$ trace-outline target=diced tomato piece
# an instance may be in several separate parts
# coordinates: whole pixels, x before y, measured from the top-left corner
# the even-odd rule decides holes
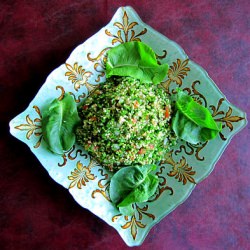
[[[138,154],[145,154],[146,150],[145,148],[140,148],[140,151],[139,149]]]
[[[166,106],[165,113],[165,119],[169,118],[170,116],[169,108],[167,107]]]
[[[93,144],[92,143],[91,141],[88,141],[86,147],[89,148],[91,148],[89,147]]]
[[[97,119],[98,118],[94,116],[88,119],[91,121],[96,121]]]
[[[139,103],[140,102],[136,101],[134,103],[134,108],[138,108],[139,107]]]
[[[138,121],[134,118],[131,119],[134,124]]]

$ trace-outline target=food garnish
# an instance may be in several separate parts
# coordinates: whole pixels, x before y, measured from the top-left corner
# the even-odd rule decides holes
[[[76,136],[75,135],[75,127],[79,124],[80,120],[77,110],[76,104],[73,98],[70,94],[66,93],[62,100],[54,99],[46,109],[42,113],[42,129],[43,137],[48,146],[49,150],[57,154],[62,154],[70,149],[74,145]]]
[[[204,142],[215,138],[222,128],[221,124],[218,125],[214,120],[211,114],[208,109],[196,102],[192,97],[185,93],[181,90],[178,90],[177,95],[176,102],[175,106],[176,110],[172,120],[172,127],[176,135],[180,138],[192,144],[196,144],[200,142]]]
[[[155,171],[157,167],[156,165],[135,165],[133,166],[125,167],[116,172],[111,179],[109,192],[111,200],[119,209],[121,213],[128,215],[132,215],[134,213],[133,204],[137,202],[144,202],[148,201],[150,197],[154,195],[157,189],[159,182],[158,176],[151,173],[154,169]]]
[[[108,78],[112,76],[129,76],[142,81],[142,83],[149,83],[158,84],[166,77],[169,67],[167,63],[160,65],[157,61],[156,55],[152,48],[141,42],[134,41],[121,44],[113,48],[107,52],[106,73],[106,77]]]

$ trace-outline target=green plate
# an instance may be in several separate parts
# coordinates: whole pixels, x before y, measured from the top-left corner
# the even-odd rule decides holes
[[[205,70],[190,60],[181,47],[144,23],[131,7],[121,7],[116,12],[110,23],[74,50],[65,63],[52,72],[25,111],[14,118],[10,123],[10,131],[12,135],[27,144],[49,174],[57,182],[67,188],[77,202],[83,207],[95,214],[117,230],[128,246],[140,245],[143,241],[151,228],[180,204],[186,200],[196,185],[209,175],[233,136],[247,124],[245,113],[228,102],[225,97],[210,78]],[[127,41],[143,41],[154,49],[160,62],[166,62],[171,66],[168,75],[162,84],[170,94],[178,87],[183,89],[200,103],[210,110],[215,120],[223,123],[223,130],[217,138],[211,141],[194,145],[180,141],[178,145],[169,152],[169,160],[161,163],[156,172],[160,179],[160,184],[156,194],[149,202],[136,204],[134,216],[122,216],[110,201],[108,192],[109,180],[112,175],[99,165],[79,146],[75,145],[61,157],[48,151],[42,136],[41,127],[42,112],[47,103],[56,98],[61,98],[65,92],[70,92],[78,105],[87,96],[89,92],[95,89],[98,84],[105,81],[104,66],[106,52],[109,48]]]

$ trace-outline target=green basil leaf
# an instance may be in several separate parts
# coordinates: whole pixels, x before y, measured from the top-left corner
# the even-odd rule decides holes
[[[214,120],[209,110],[201,105],[194,101],[192,97],[179,90],[177,94],[176,107],[176,112],[172,120],[172,127],[176,135],[180,138],[184,140],[193,144],[210,140],[216,137],[221,130],[221,124],[218,125]]]
[[[118,207],[123,207],[127,206],[136,202],[146,202],[155,192],[159,183],[158,177],[154,175],[149,174],[143,181],[143,182],[131,191],[117,206]]]
[[[49,150],[57,154],[62,154],[67,151],[72,147],[75,142],[75,135],[74,130],[76,126],[80,121],[78,114],[77,109],[75,102],[73,98],[70,94],[65,94],[64,98],[60,101],[57,99],[53,100],[47,109],[42,112],[42,129],[43,137],[47,144],[48,144]]]
[[[132,204],[136,202],[144,202],[148,200],[156,191],[157,187],[159,183],[158,176],[149,173],[156,169],[156,165],[148,165],[142,166],[136,165],[134,166],[124,167],[114,174],[114,175],[111,179],[110,186],[110,190],[109,190],[111,201],[116,204],[119,209],[121,213],[128,215],[131,214],[132,208]]]
[[[157,61],[156,56],[153,50],[147,45],[141,42],[134,41],[132,42],[127,42],[119,45],[111,49],[107,52],[106,73],[107,78],[113,76],[130,76],[140,80],[144,82],[151,82],[157,84],[163,80],[166,76],[169,68],[168,64],[159,65]]]

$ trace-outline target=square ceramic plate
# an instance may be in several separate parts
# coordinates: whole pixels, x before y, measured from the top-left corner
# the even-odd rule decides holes
[[[189,60],[184,51],[175,43],[145,24],[131,7],[121,7],[117,11],[109,24],[74,50],[66,62],[51,73],[44,84],[26,110],[13,119],[10,123],[10,130],[11,134],[28,145],[52,178],[67,189],[79,204],[101,218],[117,230],[127,245],[132,246],[141,244],[151,228],[165,216],[175,209],[178,205],[185,201],[197,184],[209,175],[231,138],[247,124],[245,113],[229,103],[214,83],[200,66]],[[79,146],[75,145],[61,157],[48,151],[41,132],[41,120],[44,107],[55,98],[61,98],[65,92],[70,92],[78,105],[87,96],[89,92],[95,89],[100,83],[105,81],[104,67],[106,50],[127,41],[142,41],[151,46],[156,53],[159,61],[168,63],[170,67],[168,76],[162,84],[168,93],[173,93],[177,86],[183,89],[201,104],[209,108],[215,120],[223,123],[223,130],[217,138],[209,142],[193,145],[189,143],[181,142],[169,152],[169,159],[162,163],[156,172],[160,179],[160,184],[156,194],[149,202],[135,204],[135,214],[131,216],[122,216],[110,201],[107,191],[111,174],[99,165]]]

